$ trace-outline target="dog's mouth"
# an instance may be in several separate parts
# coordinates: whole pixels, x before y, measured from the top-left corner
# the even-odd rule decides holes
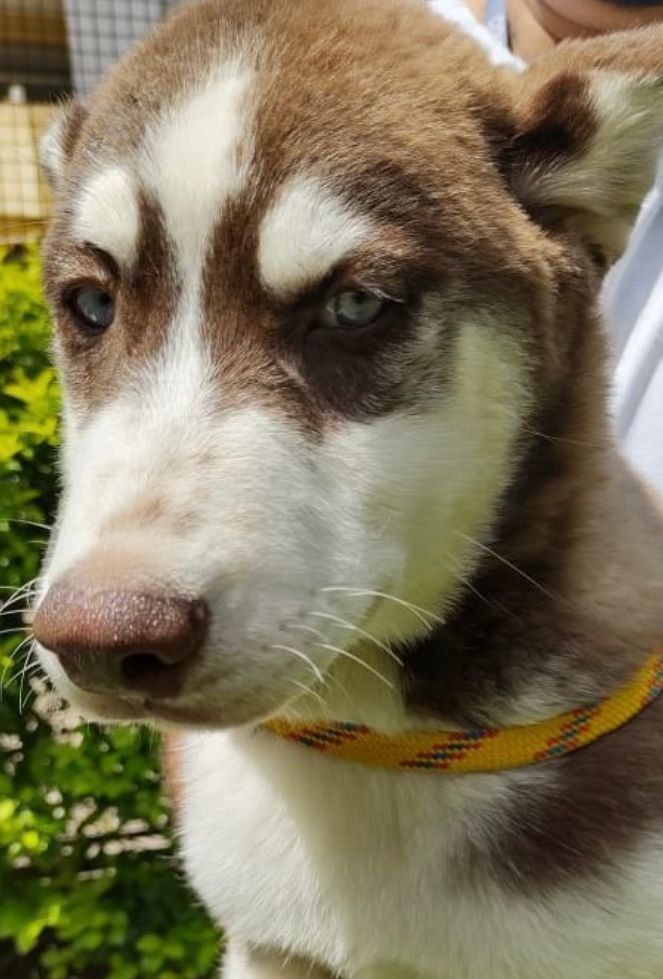
[[[293,662],[266,655],[273,648],[268,643],[224,649],[223,655],[215,644],[201,646],[191,661],[166,663],[147,653],[135,653],[110,670],[105,662],[102,669],[95,668],[103,658],[82,655],[65,657],[42,645],[40,649],[42,663],[57,693],[85,720],[108,724],[141,723],[167,727],[172,725],[196,729],[216,730],[259,723],[273,714],[322,676],[322,671],[304,654]],[[302,671],[315,670],[304,680]]]
[[[206,704],[201,693],[198,697],[159,698],[151,696],[120,691],[111,693],[87,690],[67,684],[65,689],[56,680],[56,685],[70,705],[88,721],[109,724],[147,724],[166,727],[176,726],[191,729],[216,729],[251,722],[258,723],[261,718],[248,711],[244,717],[238,717],[236,711],[227,712],[218,704]]]
[[[133,572],[131,576],[112,575],[113,567],[107,559],[79,561],[46,585],[31,623],[43,666],[61,697],[84,719],[106,723],[138,723],[215,730],[256,725],[284,711],[313,716],[332,709],[344,685],[354,687],[354,680],[328,673],[356,663],[363,699],[372,699],[374,689],[394,690],[393,676],[383,676],[398,659],[382,652],[396,617],[416,629],[421,614],[407,610],[405,598],[387,602],[391,592],[357,589],[347,585],[303,585],[297,581],[244,583],[233,589],[174,587],[172,578]],[[363,661],[377,655],[389,662],[365,666]],[[384,622],[375,622],[384,605]]]
[[[96,701],[94,711],[102,721],[111,724],[132,723],[149,723],[157,725],[184,727],[189,729],[193,728],[218,729],[221,725],[219,712],[210,710],[199,704],[195,705],[147,699],[142,703],[118,697],[114,698],[100,696]]]

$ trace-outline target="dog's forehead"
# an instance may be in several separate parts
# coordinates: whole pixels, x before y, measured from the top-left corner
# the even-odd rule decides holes
[[[235,215],[246,223],[249,212],[260,224],[254,243],[265,282],[277,292],[297,287],[297,269],[307,260],[310,275],[320,274],[369,234],[367,185],[375,186],[374,197],[387,188],[395,207],[411,203],[416,173],[432,184],[432,168],[446,174],[445,183],[458,185],[467,179],[467,153],[457,152],[456,134],[467,139],[468,122],[459,93],[450,94],[463,62],[455,60],[447,29],[415,4],[367,5],[363,22],[350,24],[333,4],[313,4],[321,15],[319,24],[289,2],[274,4],[271,15],[256,18],[257,3],[241,14],[240,28],[229,13],[240,14],[232,3],[208,2],[185,11],[123,64],[94,101],[79,160],[83,161],[71,210],[73,236],[109,252],[121,266],[136,259],[145,200],[156,204],[184,276],[199,267],[214,227],[231,204],[242,201]],[[451,61],[448,73],[433,83],[424,63],[430,53],[412,28],[394,40],[394,18],[405,11],[410,18],[424,17],[430,48]],[[445,147],[433,127],[437,124],[445,128]]]

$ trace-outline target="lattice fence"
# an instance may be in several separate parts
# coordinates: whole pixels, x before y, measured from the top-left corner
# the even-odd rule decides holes
[[[39,168],[39,145],[41,134],[59,101],[75,93],[84,96],[90,92],[103,72],[136,40],[158,21],[177,0],[0,0],[0,244],[17,243],[40,234],[48,214],[50,198]]]

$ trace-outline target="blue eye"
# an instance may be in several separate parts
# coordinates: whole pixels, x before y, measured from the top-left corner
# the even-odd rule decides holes
[[[115,317],[115,302],[113,297],[107,292],[100,288],[90,285],[79,287],[70,293],[68,300],[69,307],[80,324],[89,331],[96,333],[105,332],[112,324]]]
[[[366,290],[346,289],[337,293],[327,304],[325,308],[325,318],[328,325],[335,326],[360,328],[371,325],[379,319],[387,304],[387,300],[375,293]]]

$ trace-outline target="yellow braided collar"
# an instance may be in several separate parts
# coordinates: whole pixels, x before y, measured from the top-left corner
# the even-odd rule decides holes
[[[262,725],[271,733],[334,757],[375,767],[457,773],[501,771],[538,763],[568,754],[621,727],[639,713],[663,691],[663,650],[659,650],[647,660],[629,684],[615,694],[600,701],[537,724],[510,728],[461,731],[413,731],[400,734],[386,734],[361,725],[342,722],[303,725],[276,718]]]

